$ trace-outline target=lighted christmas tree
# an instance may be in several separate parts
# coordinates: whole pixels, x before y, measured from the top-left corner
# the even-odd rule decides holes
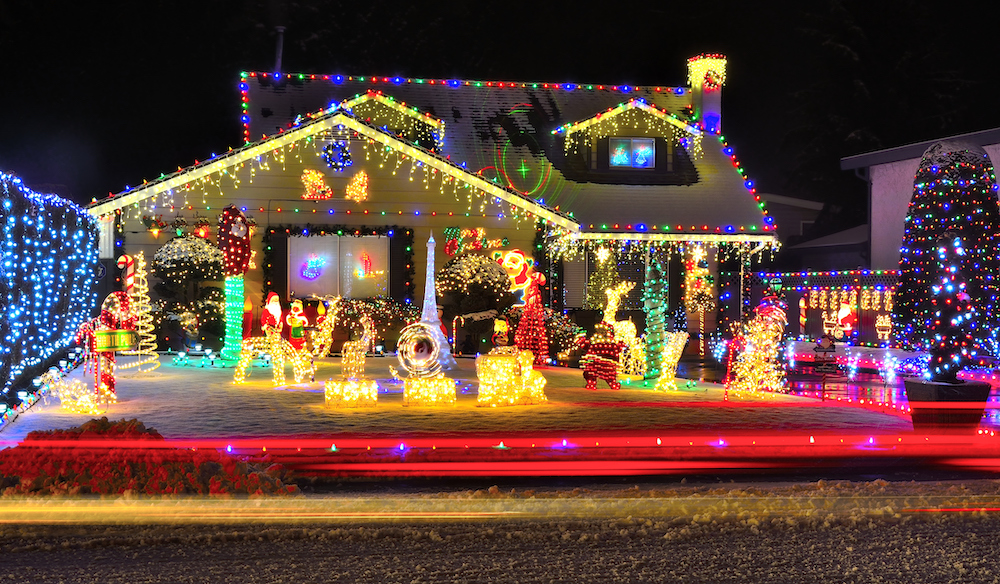
[[[894,330],[902,347],[917,350],[930,350],[933,344],[937,308],[930,287],[938,285],[938,239],[948,231],[963,242],[964,253],[954,261],[967,280],[967,292],[982,321],[978,327],[968,329],[977,346],[998,356],[997,331],[1000,327],[1000,308],[997,297],[1000,292],[1000,263],[997,258],[998,234],[1000,230],[1000,207],[997,200],[997,187],[993,166],[986,152],[974,145],[950,142],[938,142],[925,151],[914,180],[914,189],[906,219],[901,251],[899,285],[894,298]]]
[[[534,365],[545,365],[549,363],[548,346],[548,341],[546,333],[544,308],[542,304],[539,287],[545,280],[543,275],[535,273],[525,291],[525,306],[515,334],[515,344],[519,349],[531,351],[534,356]]]
[[[714,279],[709,270],[707,256],[704,246],[696,245],[690,248],[688,257],[685,262],[684,303],[688,312],[695,312],[699,314],[699,355],[704,358],[706,345],[705,330],[705,313],[715,307]]]
[[[934,333],[930,350],[931,356],[929,366],[933,381],[957,384],[957,373],[974,361],[976,354],[975,341],[971,333],[976,330],[976,313],[967,292],[967,283],[961,268],[965,254],[961,238],[950,232],[939,238],[935,255],[938,266],[936,282],[931,288],[931,303],[934,316],[932,325]]]
[[[149,292],[147,263],[141,250],[134,257],[134,283],[130,295],[134,311],[136,315],[136,329],[139,338],[139,342],[135,350],[123,351],[122,355],[135,355],[140,357],[135,361],[130,363],[117,365],[121,369],[136,367],[138,372],[151,372],[160,366],[157,350],[157,340],[155,334]]]
[[[600,247],[594,253],[596,265],[596,270],[589,276],[584,303],[584,308],[590,310],[602,310],[606,302],[605,290],[612,288],[620,282],[617,262],[611,250],[606,247]]]

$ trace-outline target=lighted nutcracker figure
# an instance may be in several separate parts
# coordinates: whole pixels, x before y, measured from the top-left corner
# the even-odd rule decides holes
[[[625,344],[616,340],[614,334],[614,330],[606,323],[602,321],[595,326],[595,333],[588,339],[582,336],[578,342],[584,352],[581,362],[587,389],[596,390],[596,383],[599,378],[605,380],[612,390],[620,390],[620,384],[617,379],[621,353]]]
[[[300,351],[304,348],[305,342],[305,337],[304,332],[309,320],[303,315],[303,306],[301,300],[294,300],[291,305],[290,311],[285,320],[289,327],[289,343],[295,351]]]

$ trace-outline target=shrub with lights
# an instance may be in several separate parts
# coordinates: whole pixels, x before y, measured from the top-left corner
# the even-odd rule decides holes
[[[901,249],[899,284],[895,297],[894,329],[901,345],[908,349],[928,351],[934,346],[938,307],[931,287],[939,285],[938,239],[947,232],[962,240],[964,253],[949,260],[967,277],[967,293],[980,321],[977,326],[968,330],[976,346],[997,356],[996,332],[1000,326],[1000,262],[997,257],[1000,229],[1000,206],[997,199],[997,186],[993,167],[987,154],[979,146],[950,142],[938,142],[925,152],[915,177],[913,194],[909,205]]]
[[[213,341],[224,337],[226,302],[224,291],[217,287],[204,287],[205,282],[222,280],[224,275],[225,256],[223,251],[210,241],[200,237],[191,235],[172,239],[158,249],[152,258],[152,273],[161,280],[154,288],[161,298],[167,299],[157,316],[161,325],[166,321],[179,321],[181,330],[189,337],[211,336]]]
[[[498,315],[502,313],[515,303],[515,297],[510,291],[511,280],[503,267],[490,257],[477,253],[465,253],[448,260],[435,276],[438,300],[443,309],[443,322],[450,323],[457,316],[493,311]],[[466,333],[476,339],[489,339],[492,332],[492,319],[487,318],[479,321],[467,320],[465,329]],[[485,352],[481,346],[474,352]]]
[[[72,343],[79,326],[88,319],[97,302],[95,285],[98,266],[98,234],[96,222],[85,210],[59,197],[35,193],[25,186],[20,178],[0,172],[0,190],[3,196],[0,205],[0,305],[5,316],[0,322],[0,379],[5,394],[36,376],[59,357],[58,353]],[[12,406],[18,398],[4,396],[3,400]]]

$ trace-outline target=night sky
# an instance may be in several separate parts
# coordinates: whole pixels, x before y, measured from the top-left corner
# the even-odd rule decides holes
[[[864,183],[838,168],[841,156],[1000,126],[1000,108],[995,107],[996,84],[987,38],[973,36],[978,21],[994,18],[954,1],[947,6],[922,2],[826,2],[608,3],[604,9],[586,9],[583,2],[506,3],[439,1],[417,8],[386,0],[363,2],[252,0],[71,3],[0,0],[0,49],[6,71],[0,90],[0,170],[20,175],[32,189],[86,202],[240,145],[238,78],[241,70],[272,71],[275,60],[275,24],[286,26],[282,72],[646,85],[686,84],[685,59],[703,52],[722,52],[730,59],[723,108],[724,130],[760,191],[827,202],[829,207],[818,229],[831,230],[864,222]]]

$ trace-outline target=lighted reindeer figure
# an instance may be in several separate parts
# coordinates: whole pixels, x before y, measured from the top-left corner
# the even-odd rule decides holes
[[[327,356],[332,345],[337,312],[341,298],[339,297],[328,297],[322,300],[318,307],[319,315],[317,318],[317,329],[311,333],[310,342],[312,349],[311,353],[313,358],[321,358]]]
[[[315,367],[311,355],[306,351],[296,351],[289,342],[280,336],[283,327],[280,302],[272,291],[268,297],[261,319],[261,326],[266,336],[243,339],[240,356],[234,375],[234,384],[242,384],[248,375],[247,371],[254,358],[264,353],[269,353],[272,361],[273,383],[278,386],[285,385],[285,360],[291,361],[293,368],[293,375],[296,383],[300,383],[305,377],[314,375]]]
[[[637,336],[636,328],[631,319],[619,321],[615,320],[622,298],[630,292],[635,286],[635,282],[625,281],[605,291],[608,298],[608,302],[603,315],[602,321],[612,328],[616,340],[624,345],[621,356],[621,365],[622,373],[629,375],[645,375],[645,348],[643,339]]]
[[[362,337],[358,340],[344,342],[342,350],[342,364],[343,376],[348,379],[364,379],[366,354],[369,350],[374,339],[374,323],[369,315],[363,314],[359,319],[363,329]]]

